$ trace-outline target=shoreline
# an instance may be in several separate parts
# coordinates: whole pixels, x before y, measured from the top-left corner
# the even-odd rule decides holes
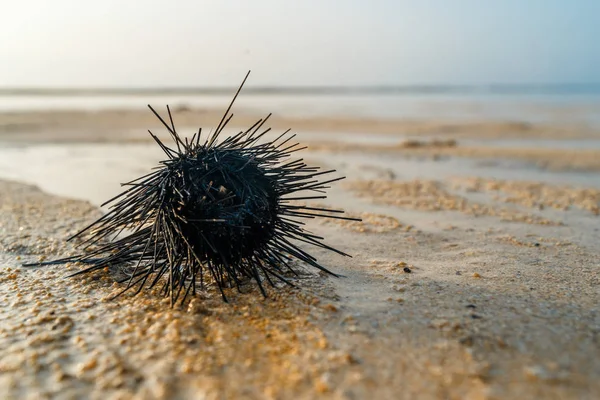
[[[581,124],[539,123],[493,120],[398,119],[339,117],[297,117],[274,115],[269,120],[270,126],[275,130],[285,130],[292,127],[293,132],[316,132],[393,135],[416,137],[438,136],[459,139],[463,138],[490,139],[504,138],[527,139],[600,139],[600,128],[594,128]],[[0,112],[0,141],[24,143],[50,141],[80,141],[89,142],[146,140],[146,129],[159,129],[161,125],[150,111],[145,109],[135,110],[117,109],[115,110],[81,111],[71,110],[20,112]],[[204,129],[209,129],[217,124],[222,116],[222,111],[207,109],[191,109],[187,107],[173,107],[173,114],[178,126],[195,130],[200,126]],[[254,112],[236,112],[230,125],[237,128],[241,127],[246,128],[267,115]],[[166,113],[165,109],[156,110]]]
[[[583,150],[540,148],[512,148],[461,146],[458,140],[453,146],[437,145],[433,142],[421,142],[417,145],[412,145],[408,142],[400,142],[394,145],[376,145],[352,144],[336,142],[309,142],[305,143],[311,151],[319,152],[344,154],[357,153],[363,153],[396,155],[411,158],[419,158],[426,157],[434,160],[451,157],[485,160],[511,160],[529,163],[539,168],[552,171],[593,172],[600,171],[600,150]]]
[[[600,131],[575,125],[564,126],[524,123],[520,122],[476,121],[453,122],[402,119],[394,120],[325,117],[303,118],[272,116],[269,121],[273,134],[283,132],[292,126],[297,140],[314,152],[346,154],[383,154],[396,155],[400,157],[442,159],[450,157],[487,161],[501,160],[527,163],[546,170],[591,172],[600,171]],[[10,146],[30,146],[50,144],[96,143],[149,144],[154,143],[146,130],[150,129],[162,139],[168,137],[166,130],[149,110],[106,110],[102,111],[61,111],[0,113],[0,142]],[[186,132],[189,137],[201,125],[206,132],[219,121],[222,115],[216,110],[179,108],[174,108],[174,117],[180,132]],[[232,119],[229,130],[245,129],[266,115],[239,113]],[[560,142],[575,143],[579,148],[560,148]],[[507,141],[511,145],[501,146],[494,145],[494,141]],[[545,146],[546,141],[552,141],[555,148]]]

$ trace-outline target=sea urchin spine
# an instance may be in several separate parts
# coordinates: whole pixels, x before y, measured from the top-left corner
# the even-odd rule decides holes
[[[272,285],[277,280],[292,284],[285,276],[286,271],[296,273],[289,263],[294,257],[324,272],[335,275],[294,242],[303,242],[349,256],[323,243],[323,238],[306,231],[298,219],[322,217],[357,220],[339,215],[342,211],[302,205],[297,202],[325,198],[324,191],[330,183],[344,178],[340,177],[319,182],[319,177],[336,171],[307,166],[302,160],[286,160],[292,153],[305,148],[290,142],[295,135],[288,135],[289,130],[272,141],[258,142],[271,128],[263,128],[270,115],[243,131],[218,142],[219,137],[233,116],[230,110],[247,78],[248,73],[214,132],[202,142],[201,128],[190,140],[181,138],[176,130],[169,106],[167,123],[150,105],[151,110],[166,128],[175,143],[170,148],[149,130],[152,137],[168,157],[152,172],[123,185],[129,188],[103,205],[111,204],[107,213],[71,238],[79,237],[87,232],[92,234],[80,245],[84,246],[87,253],[43,264],[78,262],[89,265],[74,275],[96,271],[116,265],[126,277],[119,282],[128,282],[121,293],[136,287],[136,293],[161,283],[163,294],[169,296],[173,306],[181,297],[181,303],[208,281],[215,282],[226,300],[223,288],[232,285],[239,287],[243,279],[254,279],[265,296],[264,281]]]

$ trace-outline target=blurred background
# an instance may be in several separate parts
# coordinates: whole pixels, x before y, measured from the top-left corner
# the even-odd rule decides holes
[[[148,102],[184,104],[191,107],[222,107],[248,70],[253,70],[238,107],[298,116],[331,115],[383,118],[498,119],[588,123],[599,122],[600,86],[600,50],[596,44],[600,4],[593,0],[545,0],[486,2],[474,0],[436,0],[420,2],[402,0],[281,2],[273,0],[237,1],[130,1],[108,0],[98,2],[28,0],[4,3],[0,21],[0,65],[0,111],[59,109],[141,108]]]
[[[116,174],[104,173],[108,184],[147,168],[159,156],[138,145],[152,145],[147,128],[166,133],[146,107],[147,103],[162,111],[167,103],[172,107],[179,130],[190,137],[200,125],[206,130],[214,128],[248,70],[252,72],[233,109],[236,114],[230,128],[244,128],[271,111],[274,115],[270,122],[275,134],[290,127],[309,148],[331,160],[331,153],[343,153],[339,162],[366,166],[378,161],[391,177],[420,178],[450,173],[485,173],[494,177],[525,177],[600,185],[594,172],[600,169],[600,49],[598,45],[600,5],[596,0],[510,0],[491,2],[467,0],[286,1],[132,1],[106,0],[98,2],[25,0],[4,3],[0,20],[0,143],[3,148],[0,176],[34,182],[51,191],[70,196],[79,195],[81,181],[100,179],[90,168],[100,162],[114,167]],[[127,155],[132,151],[134,145],[142,165],[134,165]],[[87,152],[67,148],[84,143],[91,145]],[[14,160],[25,160],[28,166],[16,168]],[[123,149],[121,158],[106,161]],[[94,199],[104,196],[105,188],[97,192]],[[547,175],[549,168],[561,174]],[[406,164],[393,166],[401,158]]]

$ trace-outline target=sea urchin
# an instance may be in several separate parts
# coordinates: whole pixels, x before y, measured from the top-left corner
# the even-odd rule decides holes
[[[327,273],[335,275],[294,242],[298,241],[321,247],[343,255],[348,255],[324,244],[323,238],[306,231],[298,219],[318,217],[352,219],[340,215],[343,211],[307,206],[299,202],[325,198],[324,191],[328,184],[344,178],[340,177],[319,182],[318,177],[335,172],[308,166],[301,160],[286,160],[292,153],[302,149],[298,143],[289,144],[294,136],[285,132],[276,139],[259,141],[271,128],[263,128],[270,115],[243,131],[219,141],[219,137],[233,116],[230,110],[248,76],[246,76],[217,127],[203,142],[201,128],[189,139],[182,139],[177,132],[168,106],[168,123],[150,106],[151,110],[166,128],[175,143],[170,148],[149,130],[152,137],[167,156],[153,172],[121,185],[129,187],[124,192],[105,203],[110,205],[108,212],[69,240],[88,232],[92,234],[79,246],[85,246],[86,253],[44,264],[79,262],[89,266],[73,275],[101,270],[107,267],[118,267],[125,277],[119,281],[127,283],[122,292],[136,287],[136,293],[162,283],[162,293],[170,298],[172,305],[180,299],[182,303],[206,282],[215,282],[226,301],[223,288],[235,285],[239,288],[243,279],[254,279],[265,296],[264,280],[273,285],[277,280],[292,284],[285,276],[287,272],[296,273],[289,263],[294,258]]]

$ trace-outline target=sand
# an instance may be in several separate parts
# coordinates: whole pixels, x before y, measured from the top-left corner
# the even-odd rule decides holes
[[[438,135],[455,138],[552,138],[560,140],[578,138],[600,138],[600,127],[570,123],[556,124],[521,122],[517,121],[413,119],[374,119],[328,116],[322,116],[307,118],[276,115],[271,117],[270,124],[275,130],[284,130],[291,127],[298,132],[316,132],[427,136]],[[159,128],[160,124],[148,109],[142,109],[85,111],[73,110],[22,112],[0,112],[0,137],[4,141],[22,142],[39,141],[85,141],[92,142],[149,140],[146,136],[139,134],[147,129]],[[190,132],[200,126],[216,126],[222,115],[222,110],[204,109],[190,109],[186,107],[172,109],[179,127],[192,127]],[[239,127],[247,127],[267,115],[243,110],[236,113],[232,125]]]
[[[41,161],[36,152],[21,154],[24,163],[42,162],[44,168],[68,182],[76,168],[78,184],[48,183],[44,190],[83,200],[51,195],[23,182],[0,181],[0,295],[4,305],[0,310],[0,397],[10,398],[168,398],[379,399],[511,399],[515,398],[592,399],[600,397],[600,266],[598,204],[599,188],[566,183],[571,178],[560,172],[541,172],[524,165],[516,173],[521,179],[485,176],[491,171],[466,161],[448,163],[415,157],[398,160],[394,152],[369,148],[337,152],[309,151],[311,162],[338,169],[349,178],[331,189],[326,205],[346,208],[351,215],[363,217],[363,222],[311,221],[308,228],[327,238],[327,243],[355,256],[350,259],[318,249],[311,249],[321,262],[345,278],[330,278],[298,265],[303,272],[296,282],[303,290],[278,287],[265,300],[252,285],[245,285],[243,294],[230,293],[231,302],[227,305],[210,289],[183,308],[170,309],[167,301],[150,292],[108,300],[119,288],[108,273],[63,279],[80,267],[73,265],[23,269],[20,263],[71,255],[75,249],[64,240],[98,215],[100,194],[118,190],[119,169],[134,173],[152,166],[153,155],[147,146],[131,145],[132,159],[110,158],[128,149],[127,144],[85,147],[84,155],[77,157],[87,139],[71,130],[70,138],[42,128],[21,141],[20,146],[58,140],[77,165],[52,156],[50,148],[38,147],[51,155]],[[41,184],[33,166],[17,177],[24,181]],[[7,140],[20,135],[13,131],[2,136]]]
[[[293,131],[308,134],[302,141],[314,151],[392,153],[400,156],[441,158],[446,157],[464,157],[476,159],[505,159],[527,162],[543,168],[558,170],[600,171],[600,128],[569,123],[551,125],[539,123],[467,120],[463,121],[388,119],[370,119],[346,117],[319,117],[309,118],[274,116],[268,122],[275,132],[293,127]],[[61,143],[152,143],[152,138],[146,133],[149,128],[161,138],[169,137],[160,123],[149,110],[127,110],[73,111],[0,112],[0,141],[11,145]],[[222,116],[220,111],[209,109],[190,109],[186,107],[173,110],[179,128],[191,136],[199,126],[215,126]],[[583,145],[577,149],[551,148],[540,147],[531,143],[505,148],[500,148],[486,145],[485,141],[490,139],[543,140],[593,140],[596,145],[590,149]],[[266,115],[247,112],[236,113],[231,125],[233,130],[247,127]],[[369,143],[368,137],[374,135],[388,136],[385,144]],[[347,143],[348,135],[361,137],[360,143]],[[464,139],[475,139],[482,142],[476,145],[462,143]]]
[[[355,152],[363,153],[370,152],[374,154],[388,153],[404,157],[420,158],[425,157],[436,159],[452,157],[470,158],[484,160],[491,160],[500,159],[526,162],[542,168],[558,171],[600,171],[600,150],[592,149],[585,149],[577,150],[573,149],[522,147],[505,148],[462,145],[457,141],[446,142],[426,141],[419,142],[411,141],[400,141],[393,145],[371,145],[342,143],[334,141],[328,142],[324,141],[314,142],[307,141],[306,145],[313,151],[318,151],[342,153]]]

